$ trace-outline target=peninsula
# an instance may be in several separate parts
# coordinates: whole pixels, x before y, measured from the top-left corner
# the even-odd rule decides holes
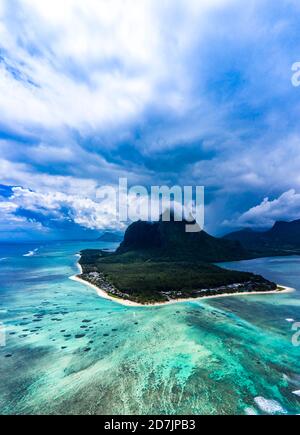
[[[91,284],[110,297],[141,304],[151,304],[171,302],[180,299],[186,299],[217,296],[227,294],[263,292],[273,292],[277,290],[277,285],[260,276],[251,273],[226,270],[212,263],[237,260],[249,257],[247,252],[238,242],[215,238],[202,231],[198,233],[185,233],[186,222],[165,222],[161,221],[153,223],[138,221],[128,227],[123,240],[116,252],[110,253],[106,251],[90,249],[82,251],[79,263],[81,267],[81,273],[78,278]]]

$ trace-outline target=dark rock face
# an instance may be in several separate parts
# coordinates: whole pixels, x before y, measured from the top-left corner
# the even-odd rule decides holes
[[[187,233],[186,230],[187,221],[177,222],[173,220],[169,222],[165,222],[161,221],[153,223],[138,221],[129,226],[125,234],[124,240],[117,251],[120,254],[132,251],[151,252],[158,258],[163,259],[192,260],[212,262],[231,261],[249,258],[247,251],[241,246],[239,242],[212,237],[204,231],[193,233]]]
[[[196,233],[186,233],[187,221],[177,223],[174,219],[168,222],[160,221],[155,223],[143,222],[135,222],[127,229],[124,240],[116,252],[106,253],[99,250],[82,250],[80,263],[83,270],[81,278],[103,290],[109,295],[117,298],[130,300],[144,304],[156,302],[164,302],[179,298],[194,298],[217,295],[225,293],[268,291],[276,289],[276,284],[269,282],[262,277],[249,273],[226,270],[209,263],[249,258],[249,254],[238,242],[215,238],[203,231]]]
[[[246,249],[262,251],[275,250],[287,251],[294,250],[300,250],[300,220],[289,222],[277,221],[270,230],[262,232],[247,229],[231,233],[225,236],[223,240],[234,240],[240,242]]]
[[[144,304],[156,302],[164,302],[180,298],[195,298],[218,295],[226,293],[261,292],[267,292],[276,289],[276,284],[256,275],[250,273],[227,270],[210,263],[251,258],[251,254],[238,241],[216,238],[211,236],[204,231],[190,233],[186,231],[186,226],[192,222],[183,221],[177,222],[173,214],[170,221],[164,221],[162,217],[157,223],[139,221],[132,224],[128,227],[123,241],[116,252],[106,252],[99,250],[85,250],[81,252],[80,263],[83,271],[80,277],[84,280],[96,286],[111,296]],[[75,338],[80,338],[85,335],[78,334]],[[88,319],[84,319],[81,323],[87,323]],[[110,335],[105,332],[104,337]]]
[[[121,244],[117,252],[126,252],[129,250],[148,249],[157,248],[161,248],[162,244],[162,241],[158,223],[154,223],[138,221],[130,225],[126,231],[123,242]]]
[[[267,238],[274,243],[280,243],[286,245],[294,246],[295,247],[300,248],[300,220],[289,222],[276,222],[272,229],[267,232],[266,235]]]

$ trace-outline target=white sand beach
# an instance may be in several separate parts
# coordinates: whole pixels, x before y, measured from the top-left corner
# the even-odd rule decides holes
[[[161,306],[179,303],[200,301],[201,300],[220,298],[228,297],[247,296],[262,295],[266,296],[272,294],[279,294],[290,293],[296,290],[293,288],[278,284],[278,290],[271,291],[267,292],[248,292],[226,293],[218,295],[208,296],[204,296],[196,298],[184,298],[174,299],[169,301],[145,304],[141,304],[128,300],[110,296],[107,292],[93,284],[85,280],[81,279],[79,275],[75,275],[70,277],[71,280],[76,281],[80,283],[88,286],[94,289],[100,297],[113,301],[125,306],[136,307],[150,307]],[[82,268],[78,261],[77,266],[79,270],[80,274],[82,274]],[[80,259],[80,254],[75,255]]]
[[[118,298],[110,296],[109,294],[95,285],[87,281],[82,279],[79,276],[75,275],[70,277],[71,280],[79,282],[82,284],[86,285],[94,289],[100,297],[119,303],[122,305],[129,306],[143,307],[145,305],[134,302],[129,300],[123,299]]]

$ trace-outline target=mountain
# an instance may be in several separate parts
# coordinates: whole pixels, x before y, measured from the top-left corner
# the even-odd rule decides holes
[[[96,240],[99,241],[104,242],[108,242],[117,243],[122,241],[123,237],[120,233],[109,232],[105,232]]]
[[[224,236],[223,240],[239,242],[244,248],[253,252],[270,255],[286,255],[300,252],[300,220],[296,220],[291,222],[279,221],[275,223],[273,227],[269,230],[262,232],[246,229],[228,234]]]
[[[132,224],[128,227],[123,240],[116,252],[107,252],[99,250],[86,250],[81,252],[80,262],[82,269],[80,278],[98,287],[111,297],[146,304],[156,302],[164,302],[180,298],[194,298],[240,292],[271,291],[277,288],[276,284],[269,281],[260,276],[249,273],[227,270],[210,263],[250,258],[248,251],[241,246],[239,242],[215,238],[203,231],[196,233],[186,233],[187,221],[177,222],[173,219],[167,223],[162,220],[154,223],[140,221]]]
[[[211,262],[233,261],[248,258],[250,257],[246,249],[242,247],[240,243],[236,241],[217,238],[211,236],[204,231],[193,233],[187,233],[186,230],[187,221],[177,222],[173,220],[169,222],[160,221],[154,223],[139,221],[130,225],[125,233],[124,239],[117,251],[117,254],[121,254],[134,252],[161,260],[200,261]]]

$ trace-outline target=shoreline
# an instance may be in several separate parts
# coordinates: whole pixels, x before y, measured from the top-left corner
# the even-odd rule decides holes
[[[93,284],[81,278],[77,275],[74,275],[68,278],[72,280],[88,286],[95,290],[99,297],[118,303],[125,306],[132,307],[151,307],[162,306],[180,303],[197,301],[209,299],[221,298],[225,297],[244,296],[258,295],[281,294],[291,293],[296,290],[293,288],[278,284],[276,285],[284,290],[275,290],[264,292],[248,292],[226,293],[217,295],[196,297],[197,298],[181,298],[163,302],[159,302],[146,304],[142,304],[126,299],[122,299],[115,297],[110,296],[107,292]],[[81,275],[83,272],[81,265],[77,261],[76,265]],[[80,258],[79,253],[75,256]]]
[[[101,289],[95,285],[81,278],[77,275],[72,275],[74,276],[69,277],[70,280],[75,281],[88,286],[94,289],[98,295],[98,296],[103,298],[109,300],[113,301],[125,306],[137,306],[135,307],[146,306],[129,300],[123,299],[118,298],[110,296],[107,292]],[[77,260],[76,265],[80,273],[80,276],[83,272],[83,270],[79,262]],[[80,260],[81,257],[80,254],[76,254],[76,257]]]
[[[133,301],[131,301],[127,299],[122,299],[110,296],[109,294],[95,285],[85,280],[81,279],[78,275],[75,275],[68,278],[72,280],[88,286],[94,289],[98,295],[98,296],[103,298],[107,300],[110,300],[125,306],[129,306],[134,307],[132,306],[139,307],[143,307],[148,305],[146,305],[137,303]]]

